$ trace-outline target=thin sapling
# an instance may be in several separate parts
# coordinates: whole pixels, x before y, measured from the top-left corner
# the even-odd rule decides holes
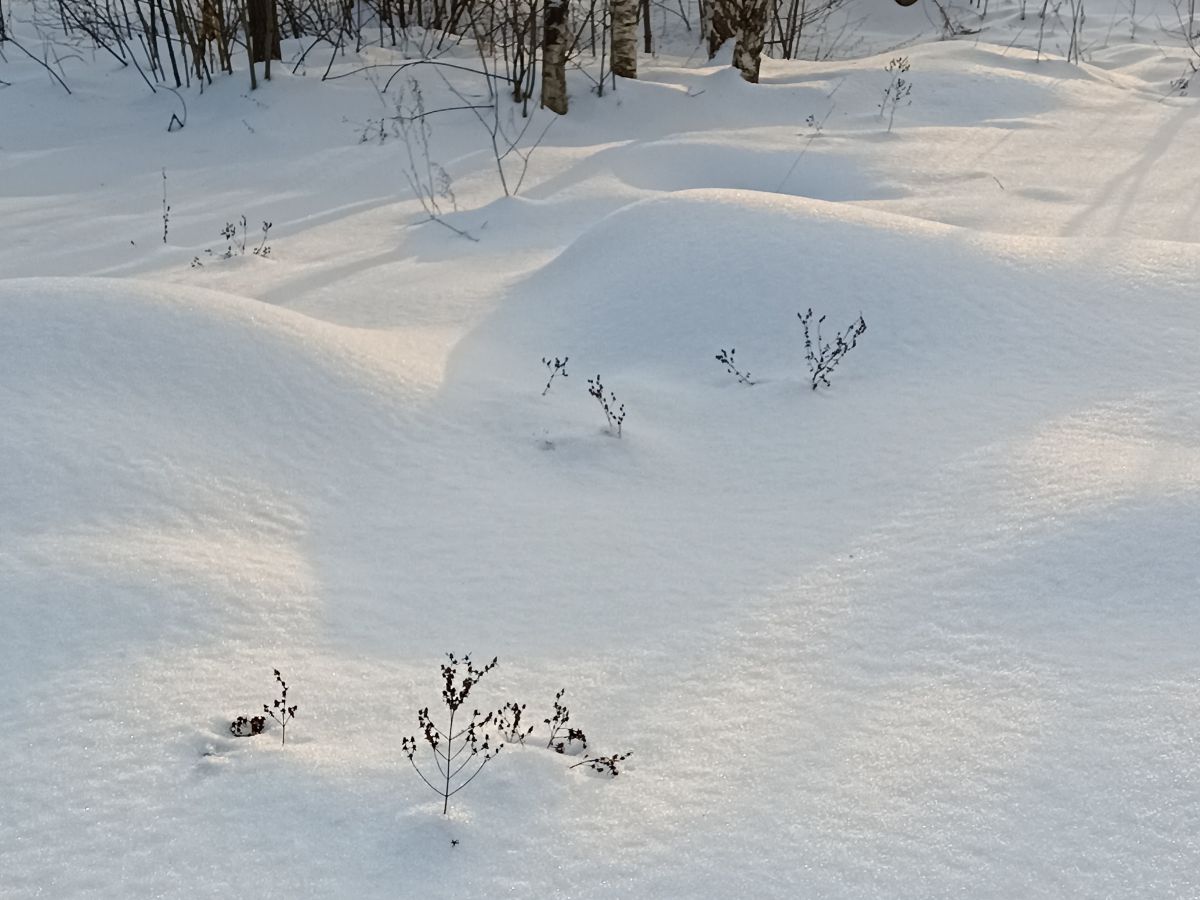
[[[407,85],[401,87],[396,103],[396,122],[405,147],[407,165],[400,168],[415,198],[420,204],[428,221],[436,222],[461,237],[477,243],[478,238],[446,221],[444,217],[446,213],[456,211],[457,205],[450,176],[447,170],[432,158],[430,144],[432,133],[421,87],[417,79],[409,78]]]

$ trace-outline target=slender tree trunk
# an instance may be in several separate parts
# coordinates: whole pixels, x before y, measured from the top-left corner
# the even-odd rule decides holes
[[[284,14],[293,38],[302,38],[303,32],[297,17],[297,13],[295,5],[291,0],[282,0],[284,10]]]
[[[546,0],[543,29],[543,44],[542,105],[560,115],[565,115],[568,110],[568,101],[565,71],[567,49],[570,38],[568,17],[569,11],[569,0]]]
[[[612,18],[611,46],[612,70],[615,75],[628,78],[637,78],[637,29],[639,6],[639,0],[611,0]]]
[[[202,0],[203,32],[206,44],[210,46],[215,42],[218,60],[223,71],[231,74],[233,70],[230,42],[235,35],[237,26],[240,21],[245,31],[245,10],[241,0],[230,0],[234,4],[232,13],[227,17],[226,10],[222,0]]]
[[[758,83],[768,15],[768,7],[767,0],[741,0],[737,8],[738,15],[735,28],[736,40],[733,57],[733,63],[740,71],[744,79],[751,83]]]
[[[251,29],[248,12],[248,5],[256,0],[244,0],[239,7],[243,27],[246,37],[248,64],[252,92],[257,89],[256,63],[254,49],[254,41],[251,34]]]
[[[280,43],[280,35],[276,5],[274,0],[267,0],[269,15],[269,39],[271,52],[266,54],[264,76],[267,81],[271,80],[271,59],[282,59]]]
[[[7,37],[6,27],[4,15],[4,9],[2,0],[0,0],[0,42],[6,41]]]
[[[185,72],[188,68],[187,53],[190,48],[192,55],[192,66],[199,81],[203,76],[202,68],[204,49],[202,38],[198,39],[192,22],[183,8],[181,0],[171,0],[172,14],[175,20],[177,33],[181,36],[181,50]]]
[[[172,72],[177,88],[182,86],[182,82],[174,48],[173,42],[166,10],[163,4],[163,0],[154,0],[157,4],[162,24],[164,38],[168,51],[169,57],[172,67]]]
[[[269,59],[282,60],[281,40],[281,36],[275,0],[266,0],[266,5],[269,15],[268,25],[269,29]]]
[[[151,69],[151,73],[157,77],[158,73],[162,71],[165,80],[165,72],[162,68],[158,48],[158,41],[157,14],[154,4],[148,4],[150,16],[148,22],[143,12],[140,4],[135,4],[136,9],[143,32],[146,45],[148,59]]]

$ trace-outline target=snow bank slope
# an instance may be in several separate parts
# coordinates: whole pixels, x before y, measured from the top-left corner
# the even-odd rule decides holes
[[[928,468],[932,454],[958,453],[1090,402],[1154,389],[1198,361],[1187,333],[1198,312],[1191,296],[1195,248],[1167,243],[1029,239],[987,235],[864,209],[766,193],[709,190],[682,192],[624,207],[576,239],[557,259],[514,287],[497,312],[459,345],[448,368],[445,392],[466,402],[481,397],[517,432],[546,422],[540,399],[527,415],[513,392],[534,381],[541,356],[571,354],[577,376],[599,373],[628,405],[630,440],[649,434],[721,466],[732,446],[768,444],[762,429],[789,443],[805,469],[847,465],[843,449],[829,448],[828,433],[855,447],[884,435],[898,458],[887,463]],[[869,330],[834,378],[833,391],[810,394],[799,313],[810,307],[827,316],[826,338],[863,314]],[[731,346],[762,388],[748,392],[725,375],[713,354]],[[492,402],[499,389],[507,402]]]
[[[551,495],[545,507],[561,553],[580,529],[594,534],[579,563],[599,576],[589,594],[630,627],[612,662],[628,685],[622,731],[653,751],[637,770],[638,793],[613,798],[617,820],[642,822],[655,839],[634,853],[641,883],[628,896],[1036,896],[1186,893],[1194,883],[1195,754],[1182,725],[1195,707],[1193,639],[1200,622],[1190,544],[1200,524],[1200,411],[1191,378],[1200,366],[1195,344],[1194,250],[1175,244],[1006,239],[790,198],[709,190],[644,202],[615,213],[515,289],[497,313],[461,345],[449,367],[443,400],[512,442],[537,434],[552,461],[520,488]],[[807,390],[795,312],[810,303],[841,324],[862,311],[871,327],[825,393]],[[629,409],[623,442],[595,443],[601,415],[577,381],[598,371]],[[531,390],[541,355],[571,355],[575,381],[557,382],[544,401]],[[728,378],[711,355],[729,345],[762,383],[748,389]],[[652,608],[672,610],[675,622],[657,622]],[[595,646],[608,632],[588,629]]]
[[[1200,533],[1200,360],[1190,157],[1194,99],[1146,94],[1166,76],[1153,46],[1129,51],[1154,78],[1125,80],[1116,47],[1112,73],[1034,61],[1020,51],[949,42],[911,50],[918,91],[887,137],[876,113],[887,60],[768,64],[760,87],[709,67],[646,66],[647,80],[602,99],[583,95],[538,152],[523,198],[501,200],[472,120],[438,129],[476,245],[434,227],[404,228],[415,202],[393,198],[397,143],[357,145],[359,123],[381,113],[376,91],[283,76],[259,101],[230,80],[205,93],[184,133],[161,130],[174,97],[133,98],[120,119],[89,95],[72,116],[47,117],[29,80],[0,96],[17,127],[4,172],[5,273],[128,271],[219,286],[366,328],[340,328],[229,294],[111,281],[0,281],[0,684],[0,896],[30,896],[537,897],[1172,897],[1198,894],[1196,533]],[[437,702],[436,663],[448,648],[501,656],[481,706],[520,698],[539,721],[559,686],[599,752],[635,751],[621,779],[590,780],[534,746],[504,754],[443,816],[398,750],[418,707]],[[870,329],[824,392],[809,391],[796,312],[812,305],[836,328],[863,312]],[[227,720],[269,699],[271,667],[285,671],[302,712],[286,748],[229,738]],[[273,256],[187,266],[239,212],[279,222]],[[583,381],[598,372],[629,410],[622,440],[610,437]],[[597,216],[659,192],[738,186],[857,202],[858,208],[747,191],[686,190]],[[170,159],[171,245],[159,248],[162,160]],[[570,374],[542,397],[544,355],[571,355]],[[723,346],[760,384],[739,386],[711,357]],[[108,128],[103,145],[78,139],[94,116]],[[984,236],[936,222],[1045,237]]]
[[[10,427],[0,439],[5,627],[0,675],[22,689],[4,696],[0,786],[14,813],[0,824],[6,894],[227,896],[250,872],[275,871],[271,896],[486,896],[518,889],[549,896],[1024,897],[1185,894],[1194,876],[1195,749],[1185,739],[1194,711],[1195,568],[1190,564],[1200,489],[1194,255],[1187,245],[1021,241],[803,199],[699,190],[639,203],[606,218],[514,288],[448,359],[380,361],[379,337],[227,295],[102,280],[0,281],[0,383]],[[575,717],[603,751],[635,750],[631,770],[613,783],[585,780],[533,747],[504,754],[444,820],[397,750],[415,709],[436,699],[436,659],[452,647],[502,656],[489,704],[520,697],[542,716],[555,689],[568,685]],[[304,714],[285,753],[221,736],[226,717],[256,709],[272,665],[286,670]],[[796,313],[810,304],[841,326],[862,311],[870,328],[824,392],[809,391]],[[610,437],[583,381],[598,372],[629,410],[622,440]],[[761,384],[739,386],[711,357],[730,345]],[[571,374],[542,398],[542,356],[568,354]]]
[[[38,279],[0,282],[0,381],[6,425],[0,445],[5,513],[0,519],[8,579],[8,639],[13,642],[0,667],[18,673],[35,657],[43,666],[111,652],[114,645],[172,636],[177,642],[227,629],[257,628],[288,607],[312,600],[312,579],[294,559],[331,458],[362,460],[397,413],[397,402],[417,395],[414,386],[351,357],[344,332],[262,304],[212,292],[113,281]]]

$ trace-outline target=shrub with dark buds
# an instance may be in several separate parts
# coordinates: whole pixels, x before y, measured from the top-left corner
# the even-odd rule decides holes
[[[586,736],[582,730],[568,726],[570,715],[569,709],[561,702],[566,689],[562,688],[555,696],[554,703],[554,714],[543,721],[551,728],[547,747],[553,749],[558,753],[564,754],[570,751],[586,750],[587,745]],[[579,744],[578,749],[573,746]]]
[[[815,391],[819,385],[830,386],[828,375],[857,344],[857,340],[866,330],[865,321],[861,314],[843,333],[837,334],[833,345],[824,340],[820,328],[825,319],[824,314],[815,321],[815,336],[811,329],[813,311],[810,307],[806,312],[797,314],[803,325],[805,353],[811,376],[811,387]]]
[[[273,222],[263,220],[261,228],[261,239],[259,244],[253,251],[254,255],[265,257],[269,256],[271,252],[271,248],[267,243],[270,230],[273,226]],[[243,216],[243,223],[245,221]]]
[[[287,706],[288,687],[279,670],[275,668],[274,675],[280,688],[281,696],[275,700],[270,706],[264,704],[263,709],[268,715],[280,725],[282,730],[281,745],[286,745],[286,729],[289,722],[294,719],[298,705]]]
[[[888,133],[892,130],[896,110],[902,103],[906,105],[911,103],[912,83],[905,77],[911,67],[908,57],[896,57],[891,60],[884,70],[891,75],[891,81],[883,93],[881,101],[878,105],[881,119],[885,114],[888,118]]]
[[[588,379],[589,395],[596,399],[601,406],[606,417],[610,433],[615,433],[618,438],[622,436],[622,425],[625,415],[625,409],[623,404],[619,404],[614,393],[609,390],[607,398],[599,373],[594,379]]]
[[[526,705],[511,702],[505,704],[495,715],[496,725],[500,735],[508,744],[519,743],[523,745],[525,740],[534,731],[535,725],[525,726],[522,721]]]
[[[427,776],[414,760],[420,746],[415,736],[402,739],[402,750],[423,782],[443,799],[443,813],[447,814],[449,799],[470,784],[503,747],[503,743],[493,743],[491,736],[484,730],[495,718],[495,713],[484,714],[475,708],[463,726],[462,719],[466,715],[462,708],[474,687],[498,663],[496,658],[482,667],[475,667],[468,653],[460,660],[448,652],[448,662],[440,666],[443,682],[442,701],[449,715],[444,729],[435,723],[427,707],[418,711],[417,717],[422,738],[431,751],[438,773]],[[455,722],[457,717],[459,721],[458,731]]]
[[[247,718],[245,715],[239,715],[229,726],[231,734],[236,737],[247,737],[260,735],[265,731],[265,716],[255,716]]]
[[[165,167],[162,170],[162,203],[163,241],[164,245],[168,242],[170,206],[167,201],[167,177]]]
[[[228,243],[223,258],[227,259],[231,258],[235,255],[234,251],[238,238],[238,226],[233,223],[226,223],[220,234]],[[246,235],[247,219],[243,214],[240,218],[241,233],[240,252],[238,255],[244,255],[246,244]]]
[[[227,243],[226,250],[218,255],[210,248],[204,251],[206,256],[227,259],[245,255],[248,241],[248,231],[247,218],[243,214],[236,223],[227,222],[219,234]],[[261,238],[259,244],[252,248],[251,254],[265,258],[271,255],[271,247],[267,242],[273,223],[263,220],[261,227]],[[192,267],[203,267],[204,264],[197,255],[191,263]],[[164,238],[165,236],[165,215],[169,208],[165,208],[164,217]]]
[[[753,386],[756,382],[751,380],[749,371],[743,372],[738,369],[734,360],[736,350],[731,348],[729,351],[722,349],[714,358],[725,366],[727,372],[735,377],[739,383],[749,386]]]
[[[561,374],[563,378],[570,377],[564,369],[570,357],[565,357],[560,360],[556,356],[553,360],[546,358],[542,358],[542,362],[550,372],[549,377],[541,396],[545,396],[548,392],[555,377]]]
[[[616,754],[608,756],[585,756],[583,760],[569,767],[572,769],[583,766],[599,773],[615,777],[620,774],[618,766],[632,755],[632,751],[621,754]]]

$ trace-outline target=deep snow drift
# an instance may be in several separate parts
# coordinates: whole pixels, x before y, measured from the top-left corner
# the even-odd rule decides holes
[[[370,84],[286,77],[250,98],[228,80],[193,99],[185,131],[162,133],[164,99],[80,65],[72,99],[11,59],[0,96],[0,613],[0,897],[278,897],[1185,897],[1200,891],[1199,676],[1200,310],[1195,100],[1165,91],[1180,66],[1146,39],[1099,44],[1080,68],[1008,46],[1002,29],[979,40],[909,46],[915,92],[889,135],[876,110],[888,57],[768,64],[757,88],[724,69],[665,59],[603,100],[574,84],[573,112],[546,133],[520,197],[501,199],[476,124],[449,119],[434,132],[459,194],[451,221],[477,244],[418,218],[400,178],[397,141],[358,144],[361,123],[380,111]],[[559,687],[596,752],[634,752],[618,779],[591,777],[541,746],[509,747],[442,813],[399,749],[441,689],[436,666],[447,649],[501,659],[476,696],[485,709],[520,699],[540,723]],[[824,389],[810,391],[798,314],[811,306],[841,329],[861,313],[869,328]],[[277,666],[301,709],[287,742],[229,737],[228,720],[268,702]],[[240,214],[274,221],[270,257],[210,258],[221,224]],[[598,373],[627,409],[622,438],[611,436],[585,382]],[[712,357],[730,346],[758,384],[739,385]],[[571,356],[546,396],[542,356]],[[172,208],[168,244],[161,244],[162,168]]]

